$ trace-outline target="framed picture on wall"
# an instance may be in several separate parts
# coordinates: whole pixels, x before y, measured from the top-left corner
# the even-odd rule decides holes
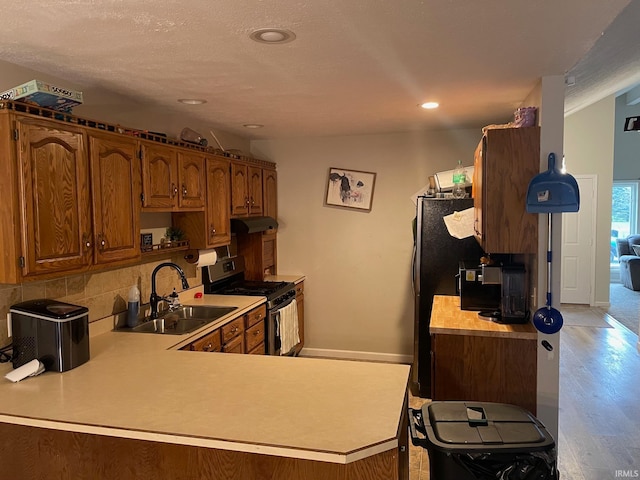
[[[369,212],[372,206],[372,201],[376,176],[376,173],[345,169],[341,168],[331,167],[329,171],[326,188],[325,205],[330,206],[349,208]]]

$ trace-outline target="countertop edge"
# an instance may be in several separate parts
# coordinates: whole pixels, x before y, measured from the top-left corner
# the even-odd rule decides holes
[[[492,331],[490,332],[477,330],[453,329],[445,327],[430,327],[430,334],[453,335],[464,335],[480,337],[506,338],[517,339],[537,339],[537,333],[533,332],[498,332]]]
[[[348,464],[398,447],[398,439],[392,439],[351,452],[345,454],[303,449],[295,449],[258,444],[253,444],[196,437],[166,434],[154,432],[116,428],[40,419],[0,414],[0,422],[10,424],[70,432],[156,442],[232,451],[267,455],[340,464]]]

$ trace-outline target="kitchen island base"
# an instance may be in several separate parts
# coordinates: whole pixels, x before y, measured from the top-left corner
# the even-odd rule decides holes
[[[328,480],[408,480],[408,458],[406,420],[401,422],[403,434],[399,442],[403,447],[385,451],[375,455],[349,463],[343,464],[192,446],[57,430],[12,424],[0,423],[0,462],[4,478],[27,480],[45,479],[102,480],[148,480],[155,479],[189,480],[196,479],[237,480],[287,480],[291,479]]]

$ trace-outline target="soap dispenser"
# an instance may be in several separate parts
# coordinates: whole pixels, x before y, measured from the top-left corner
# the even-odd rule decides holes
[[[129,290],[128,299],[127,322],[127,326],[132,328],[136,326],[138,322],[138,317],[140,306],[140,292],[137,285],[133,285]]]

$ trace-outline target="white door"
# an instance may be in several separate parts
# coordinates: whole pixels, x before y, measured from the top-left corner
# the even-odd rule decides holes
[[[593,271],[595,255],[595,212],[597,179],[596,175],[575,175],[578,184],[580,196],[580,207],[579,212],[563,214],[562,223],[561,285],[561,303],[582,304],[591,304],[592,294]]]

